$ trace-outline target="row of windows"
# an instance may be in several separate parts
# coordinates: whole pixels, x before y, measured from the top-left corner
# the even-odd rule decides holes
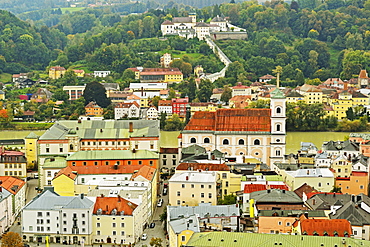
[[[115,227],[113,228],[117,227],[117,224],[116,223],[112,223],[112,227]],[[97,227],[101,227],[101,223],[97,223],[96,225]],[[121,223],[120,226],[121,227],[125,227],[125,223]]]
[[[22,168],[22,164],[5,164],[5,169],[12,168]]]
[[[116,231],[112,231],[112,235],[115,236],[117,236],[117,232]],[[121,236],[124,236],[125,234],[125,232],[123,231],[121,231]],[[97,231],[97,235],[101,235],[101,232],[99,231]]]
[[[206,185],[202,184],[201,183],[200,188],[204,188],[205,186]],[[186,184],[182,184],[182,188],[186,188]],[[193,184],[189,185],[192,187],[190,188],[195,188],[195,185]],[[212,185],[208,185],[208,189],[212,189]]]
[[[116,161],[112,162],[108,161],[105,161],[105,165],[109,165],[111,164],[116,165],[120,165],[120,161]],[[83,166],[87,166],[88,161],[83,161],[82,164]],[[142,165],[143,164],[141,160],[140,160],[136,162],[138,165]],[[127,160],[127,164],[130,165],[134,163],[135,162],[133,162],[129,160],[128,162]],[[96,166],[100,163],[98,161],[94,161],[94,165]],[[152,166],[154,163],[154,161],[149,161],[149,164]],[[72,166],[76,166],[76,162],[72,162]]]
[[[179,200],[177,200],[177,205],[180,205],[181,204],[181,201]],[[200,201],[200,203],[205,203],[205,201]],[[183,201],[182,202],[184,204],[187,202]],[[208,203],[212,203],[210,200]]]
[[[17,171],[19,172],[15,171],[8,171],[10,172],[6,171],[5,172],[5,176],[9,176],[7,175],[11,176],[15,175],[13,176],[22,176],[23,175],[22,171]]]
[[[51,231],[51,228],[49,227],[44,228],[44,226],[37,226],[36,229],[37,232],[44,232],[44,229],[46,229],[46,231]],[[33,231],[33,226],[29,226],[29,231]],[[86,231],[86,229],[84,228],[82,228],[82,233],[85,233]],[[66,232],[67,232],[67,228],[63,228],[63,231]]]
[[[230,142],[229,139],[223,139],[222,144],[225,145],[229,145]],[[260,145],[261,143],[261,141],[259,139],[255,139],[253,143],[255,145]],[[245,143],[244,139],[239,139],[238,141],[238,145],[244,145]],[[207,137],[203,139],[203,143],[210,143],[210,138]],[[193,137],[190,139],[190,143],[197,143],[197,139],[194,137]]]
[[[203,198],[205,197],[205,193],[200,193],[200,197]],[[212,198],[212,193],[208,193],[208,198]],[[177,196],[181,196],[181,192],[179,191],[177,191]],[[194,196],[196,195],[192,194],[192,198],[196,197]]]

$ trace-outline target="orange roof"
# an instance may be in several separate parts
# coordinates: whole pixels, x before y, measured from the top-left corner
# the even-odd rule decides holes
[[[182,75],[182,72],[177,68],[144,68],[142,72],[141,71],[140,76],[145,75]]]
[[[355,176],[366,176],[369,174],[367,172],[359,171],[352,171],[352,174],[350,175]]]
[[[172,101],[170,100],[159,100],[158,102],[158,106],[172,106]]]
[[[361,70],[359,74],[359,78],[362,78],[367,79],[368,77],[367,71],[365,70]]]
[[[63,67],[59,66],[53,66],[55,67],[50,67],[50,70],[63,71],[67,70]]]
[[[271,117],[271,109],[219,109],[215,112],[196,112],[187,125],[184,130],[200,130],[223,131],[243,131],[266,132],[270,132],[271,128],[270,115]]]
[[[262,79],[275,79],[277,78],[271,75],[268,74],[260,77],[258,78]]]
[[[59,176],[64,175],[73,180],[77,177],[77,174],[72,172],[74,172],[74,170],[72,168],[67,166],[68,167],[66,167],[62,169],[55,175],[54,179],[58,178]]]
[[[260,184],[245,184],[244,189],[244,193],[251,193],[257,191],[261,191],[269,189],[274,189],[289,190],[288,186],[284,184],[285,185],[278,185]]]
[[[138,108],[140,108],[139,104],[135,101],[134,102],[128,103],[121,102],[115,105],[115,108],[129,108],[133,105],[134,105]]]
[[[138,99],[142,99],[138,96],[133,94],[126,97],[128,98],[126,99],[131,100],[132,99],[133,100]]]
[[[221,164],[205,163],[180,163],[176,168],[176,170],[191,170],[195,171],[199,170],[206,171],[230,171],[230,169],[225,163]]]
[[[8,191],[13,194],[17,194],[20,189],[26,184],[26,182],[20,179],[14,177],[8,176],[0,176],[0,186]]]
[[[251,193],[257,191],[261,191],[266,190],[266,185],[264,184],[245,184],[244,189],[244,193]]]
[[[83,73],[85,71],[83,70],[72,70],[76,73]]]
[[[98,210],[100,209],[102,210],[101,214],[104,215],[115,215],[111,213],[115,208],[117,216],[118,215],[133,215],[133,211],[139,206],[123,198],[119,197],[97,197],[95,203],[94,207],[93,214],[97,214]]]
[[[131,180],[135,180],[133,179],[137,177],[140,176],[141,176],[145,178],[149,181],[152,181],[156,170],[155,168],[152,168],[148,166],[144,166],[140,168],[138,172],[134,173],[131,177]]]
[[[323,235],[331,236],[335,236],[336,234],[340,237],[344,237],[347,234],[349,237],[352,233],[352,230],[351,225],[349,221],[345,219],[305,219],[301,221],[301,231],[304,235],[306,231],[307,235],[314,235],[318,234],[320,236],[325,236]]]

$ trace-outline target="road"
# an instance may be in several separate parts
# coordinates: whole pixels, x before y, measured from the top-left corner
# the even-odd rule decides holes
[[[154,213],[153,222],[155,223],[155,227],[153,228],[148,228],[143,231],[149,236],[146,240],[140,240],[137,244],[137,246],[150,246],[150,240],[153,238],[161,238],[162,240],[162,246],[168,246],[168,241],[165,236],[164,224],[160,221],[160,217],[159,216],[161,215],[168,204],[168,194],[165,196],[158,197],[158,199],[161,198],[163,199],[163,203],[161,207],[156,207],[156,209]],[[163,192],[163,184],[161,184],[161,190],[159,191]]]

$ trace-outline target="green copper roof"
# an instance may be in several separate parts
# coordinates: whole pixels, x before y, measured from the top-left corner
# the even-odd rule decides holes
[[[277,88],[272,92],[271,93],[271,98],[277,98],[275,99],[279,98],[283,98],[281,99],[285,98],[284,94]]]
[[[72,120],[66,120],[62,121],[58,121],[41,136],[39,140],[57,140],[55,139],[65,140],[67,135],[76,135],[82,139],[127,139],[131,137],[159,137],[160,134],[159,129],[159,121],[155,120],[82,120],[78,121]],[[129,132],[130,121],[132,123],[133,131]]]
[[[370,246],[370,241],[361,240],[349,238],[335,237],[313,236],[292,235],[272,234],[245,233],[231,232],[202,232],[200,233],[194,233],[194,234],[186,245],[187,246],[212,247],[216,246],[221,247],[269,247],[274,246],[297,247],[329,246],[348,246],[356,247],[363,246]],[[345,242],[345,245],[343,243],[343,238]]]
[[[65,168],[67,166],[66,159],[65,157],[56,157],[54,158],[50,158],[46,160],[43,166],[43,168]]]
[[[145,150],[136,150],[134,154],[131,150],[93,150],[91,151],[79,151],[73,154],[66,159],[67,161],[74,160],[108,160],[115,159],[113,160],[138,159],[158,159],[159,155],[156,153],[151,151]]]
[[[37,139],[40,137],[33,132],[30,132],[29,135],[26,136],[25,139]]]

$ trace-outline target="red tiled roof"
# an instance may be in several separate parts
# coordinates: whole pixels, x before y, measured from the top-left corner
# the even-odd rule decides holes
[[[352,174],[350,175],[355,176],[366,176],[369,174],[367,172],[359,171],[352,171]]]
[[[245,184],[244,189],[244,193],[251,193],[257,191],[261,191],[266,190],[266,185],[264,184]]]
[[[313,192],[318,192],[310,186],[305,183],[304,184],[300,186],[300,187],[293,191],[301,198],[303,197],[303,193],[304,194],[308,195],[306,194]]]
[[[245,184],[244,189],[244,193],[251,193],[257,191],[261,191],[269,189],[274,189],[287,190],[288,192],[289,188],[288,186],[284,184],[285,185],[278,185],[260,184]]]
[[[140,176],[141,176],[145,178],[149,181],[152,181],[156,170],[155,168],[152,168],[148,166],[144,166],[140,168],[138,172],[134,173],[131,177],[131,180],[135,180],[133,179],[137,177]]]
[[[115,108],[129,108],[133,105],[134,105],[138,108],[140,108],[139,104],[135,101],[134,102],[128,103],[121,102],[115,105]]]
[[[225,163],[221,164],[205,163],[181,163],[177,166],[176,170],[191,170],[195,171],[199,170],[206,171],[230,171],[230,169]]]
[[[58,178],[59,176],[64,175],[73,180],[77,177],[77,174],[75,173],[73,173],[73,169],[72,168],[67,166],[68,167],[66,167],[62,169],[55,175],[54,179]]]
[[[140,76],[145,75],[182,75],[182,72],[177,68],[145,68],[141,71]]]
[[[158,102],[158,106],[172,106],[172,101],[170,100],[159,100]]]
[[[122,211],[124,215],[133,215],[133,211],[139,206],[123,198],[119,197],[97,197],[95,203],[94,207],[93,214],[97,214],[97,212],[100,208],[102,211],[102,215],[112,215],[112,211],[116,208],[116,214],[120,216]]]
[[[0,186],[8,191],[13,194],[17,194],[22,187],[26,184],[26,182],[20,179],[14,177],[8,176],[0,176],[0,182],[1,182]]]
[[[49,71],[50,70],[60,71],[64,71],[67,70],[63,67],[59,66],[53,66],[55,67],[50,67]]]
[[[271,121],[270,123],[271,109],[219,109],[215,112],[196,112],[189,122],[185,128],[185,130],[202,130],[225,131],[244,131],[265,132],[269,132],[271,129]]]
[[[349,221],[345,219],[306,219],[301,221],[301,231],[303,235],[305,231],[308,235],[313,235],[317,234],[320,236],[328,235],[329,236],[335,236],[336,234],[340,237],[344,237],[346,233],[349,237],[352,233],[352,230],[351,225]]]
[[[277,78],[271,75],[268,74],[260,77],[258,78],[262,79],[275,79]]]

